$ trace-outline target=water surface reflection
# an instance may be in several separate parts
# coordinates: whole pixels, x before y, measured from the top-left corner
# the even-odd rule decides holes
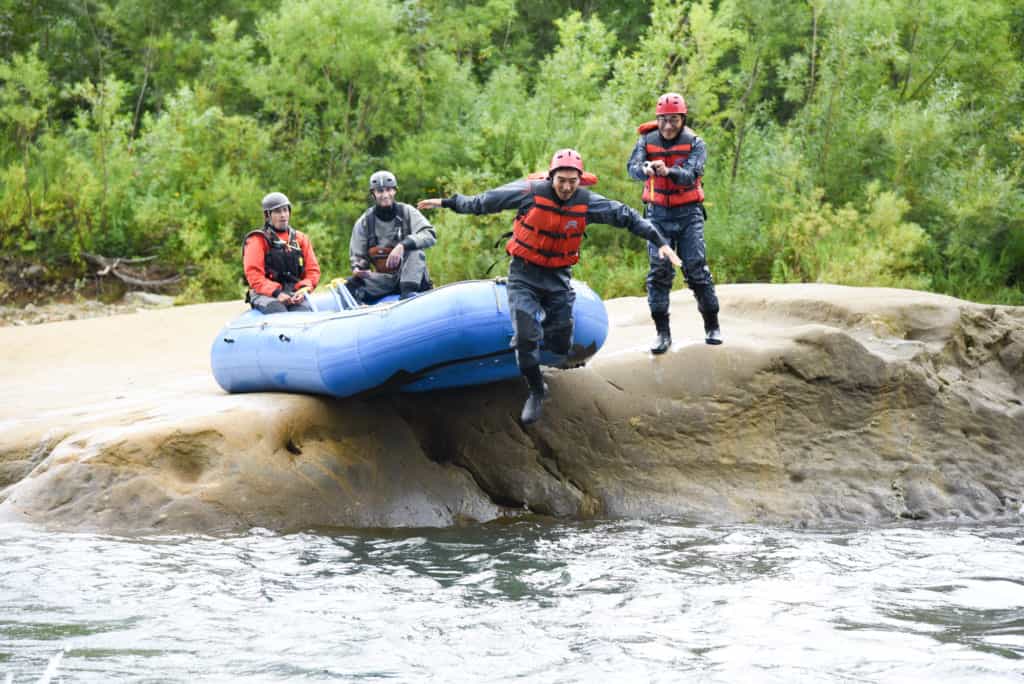
[[[1018,681],[1024,670],[1024,537],[1018,528],[915,528],[809,531],[748,527],[695,526],[672,521],[563,524],[522,520],[510,524],[431,530],[357,532],[333,530],[280,535],[258,530],[232,537],[183,536],[133,539],[0,527],[0,681],[36,682],[49,665],[65,681],[315,680],[482,681],[699,681],[703,682]]]

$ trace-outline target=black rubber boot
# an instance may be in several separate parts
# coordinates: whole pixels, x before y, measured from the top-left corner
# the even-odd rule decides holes
[[[539,420],[542,414],[543,403],[547,398],[547,387],[545,383],[539,366],[534,366],[526,369],[522,369],[522,373],[526,380],[529,390],[529,394],[521,414],[521,421],[523,425],[529,425]]]
[[[655,323],[657,334],[655,341],[650,350],[653,354],[659,355],[668,351],[672,344],[669,322],[669,314],[663,314],[651,315]]]
[[[703,314],[705,331],[705,340],[708,345],[720,345],[723,341],[718,319],[717,312],[710,314]]]

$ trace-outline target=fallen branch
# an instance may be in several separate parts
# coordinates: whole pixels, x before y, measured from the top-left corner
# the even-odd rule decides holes
[[[156,279],[145,279],[123,269],[127,265],[134,265],[153,261],[156,256],[127,258],[111,258],[101,255],[86,252],[82,252],[82,256],[89,262],[101,268],[96,272],[97,276],[112,275],[129,285],[145,288],[157,288],[175,284],[183,278],[180,274],[168,278]]]

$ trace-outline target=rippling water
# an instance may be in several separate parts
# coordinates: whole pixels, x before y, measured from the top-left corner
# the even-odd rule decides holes
[[[522,520],[512,524],[436,530],[275,534],[258,530],[236,537],[180,536],[130,539],[0,526],[0,682],[373,680],[456,682],[510,681],[565,682],[1019,682],[1024,671],[1024,534],[1019,527],[802,531],[755,527],[708,527],[666,521],[559,524]]]

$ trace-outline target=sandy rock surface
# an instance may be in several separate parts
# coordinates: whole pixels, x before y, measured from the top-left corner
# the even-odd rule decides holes
[[[673,515],[700,521],[760,521],[789,524],[883,523],[904,518],[959,521],[1018,518],[1024,498],[1024,308],[981,305],[922,292],[820,285],[733,285],[719,287],[725,345],[706,346],[691,294],[673,293],[673,350],[657,358],[646,352],[654,331],[642,298],[608,301],[611,327],[608,343],[586,369],[548,372],[552,394],[541,423],[524,430],[517,420],[525,392],[519,381],[442,392],[341,400],[281,394],[226,395],[209,372],[209,346],[220,327],[245,309],[237,302],[154,310],[103,318],[0,328],[6,391],[0,400],[0,517],[75,528],[131,532],[157,530],[213,531],[265,527],[448,525],[531,512],[566,517]]]

